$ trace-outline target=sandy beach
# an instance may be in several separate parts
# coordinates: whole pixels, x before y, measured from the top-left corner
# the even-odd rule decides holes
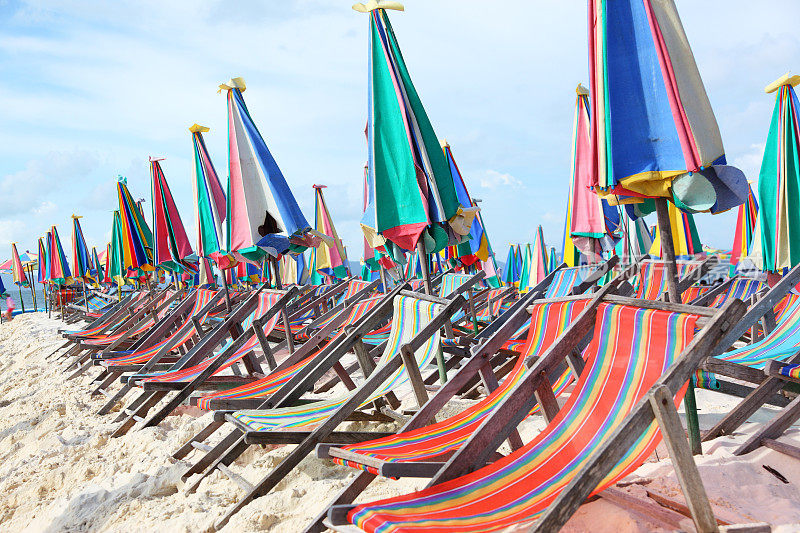
[[[157,428],[136,430],[119,439],[111,439],[112,417],[94,414],[105,398],[88,395],[88,376],[67,382],[61,366],[44,359],[60,342],[56,330],[64,325],[41,314],[28,314],[0,327],[0,531],[205,531],[242,494],[240,489],[219,472],[208,478],[195,494],[186,495],[178,479],[187,464],[170,458],[172,452],[210,419],[208,414],[198,417],[187,414],[171,416]],[[706,443],[698,465],[717,517],[731,523],[768,521],[775,530],[784,532],[800,530],[800,462],[764,448],[738,459],[730,453],[755,425],[749,423],[741,433]],[[289,532],[300,530],[345,483],[354,472],[311,456],[272,492],[250,504],[231,521],[223,531],[264,531]],[[662,529],[645,517],[601,498],[583,506],[572,518],[565,530],[624,533]],[[663,444],[652,459],[627,480],[650,482],[627,485],[622,490],[641,497],[647,489],[681,502],[683,498]],[[260,477],[286,453],[287,447],[268,449],[253,447],[238,463],[237,470],[250,480]],[[711,392],[698,391],[701,425],[705,428],[734,405],[735,399]],[[407,492],[425,485],[423,480],[376,481],[361,498],[366,501]],[[537,415],[526,422],[523,438],[528,439],[544,425]],[[793,427],[782,439],[800,440],[800,431]],[[761,466],[768,465],[787,478],[786,484]],[[461,401],[447,407],[450,414],[465,407],[467,402]],[[765,407],[753,417],[761,421],[771,413]],[[686,519],[684,528],[692,530],[691,520]]]

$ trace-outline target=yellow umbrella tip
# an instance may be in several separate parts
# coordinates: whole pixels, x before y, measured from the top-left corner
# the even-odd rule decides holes
[[[369,0],[366,4],[362,3],[357,3],[352,6],[353,10],[363,13],[367,13],[377,9],[388,9],[400,11],[404,11],[404,7],[402,3],[391,0]]]
[[[576,88],[576,94],[580,96],[588,96],[589,94],[589,90],[580,83],[579,83]]]
[[[218,92],[230,90],[236,88],[243,92],[246,90],[246,86],[245,81],[242,77],[236,77],[228,80],[229,81],[219,85]]]
[[[440,141],[440,145],[442,149],[449,148],[450,146],[447,140],[445,139],[441,139]]]
[[[189,131],[193,133],[202,133],[210,131],[210,128],[194,123],[193,125],[189,127]]]
[[[792,75],[788,72],[765,87],[765,93],[770,93],[775,92],[781,87],[785,85],[796,86],[800,84],[800,75]]]

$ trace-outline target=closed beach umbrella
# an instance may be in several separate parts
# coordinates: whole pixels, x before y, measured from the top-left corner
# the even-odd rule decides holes
[[[154,266],[175,272],[183,272],[186,267],[183,261],[193,254],[192,248],[159,161],[164,158],[150,158],[150,164],[152,209],[153,221]]]
[[[153,246],[153,238],[152,233],[146,222],[140,207],[138,203],[134,201],[127,187],[126,180],[122,179],[117,182],[117,187],[119,206],[119,226],[122,255],[122,271],[132,270],[154,271]]]
[[[369,91],[367,133],[368,145],[368,174],[374,199],[361,222],[369,242],[375,247],[375,234],[379,234],[404,250],[413,250],[422,238],[425,253],[436,252],[463,239],[468,234],[477,209],[459,204],[450,170],[436,135],[412,81],[385,9],[403,9],[398,2],[371,2],[367,4],[354,4],[353,9],[369,14]]]
[[[82,217],[72,214],[72,222],[73,220],[72,244],[73,272],[77,278],[85,279],[91,276],[92,262],[81,226],[79,220]]]
[[[220,91],[226,91],[227,99],[229,143],[229,174],[227,208],[227,249],[239,260],[259,261],[267,255],[275,258],[291,249],[298,251],[317,244],[308,234],[311,229],[282,173],[248,111],[242,95],[246,88],[243,78],[234,78],[220,86]]]
[[[600,198],[591,188],[596,184],[592,174],[593,170],[591,152],[589,91],[579,83],[576,89],[576,102],[575,106],[571,158],[571,186],[569,200],[570,213],[568,214],[570,238],[574,246],[594,263],[599,262],[602,253],[613,246],[612,234],[619,224],[619,215],[617,210]],[[575,257],[571,256],[569,262],[575,265]]]
[[[741,204],[747,197],[747,183],[740,170],[725,165],[725,154],[718,126],[679,16],[673,0],[589,0],[589,53],[592,111],[591,131],[593,178],[599,193],[613,201],[634,201],[639,197],[664,197],[695,211],[721,212]]]
[[[766,271],[779,272],[800,263],[800,240],[800,122],[798,118],[800,107],[794,87],[800,83],[800,76],[791,76],[787,74],[766,87],[766,93],[776,93],[776,99],[759,176],[758,191],[759,214],[753,253],[756,265]]]
[[[480,217],[476,216],[473,220],[469,232],[469,239],[450,247],[449,251],[452,259],[457,259],[464,265],[471,265],[478,261],[486,261],[489,257],[489,241],[481,221]],[[447,163],[453,180],[457,198],[460,205],[478,208],[469,193],[463,178],[454,159],[451,147],[447,142],[443,140],[442,145]]]
[[[192,134],[194,157],[194,164],[195,178],[193,182],[196,203],[197,253],[199,257],[210,257],[216,260],[223,254],[225,249],[222,237],[223,225],[226,219],[226,199],[225,192],[212,162],[203,138],[203,133],[208,132],[209,128],[195,124],[188,129]]]
[[[39,260],[38,264],[37,281],[42,284],[49,280],[49,269],[48,264],[49,262],[46,244],[48,237],[38,239],[38,254]]]
[[[49,278],[54,284],[63,285],[68,285],[72,283],[72,277],[69,265],[63,250],[56,226],[52,226],[50,234],[50,274]]]
[[[731,252],[730,261],[732,265],[738,264],[740,260],[746,257],[750,254],[756,222],[759,210],[758,203],[752,190],[750,188],[746,202],[739,206],[733,244]]]
[[[17,286],[29,286],[29,281],[26,274],[15,243],[11,244],[12,249],[11,266],[13,281]]]
[[[322,244],[312,250],[312,270],[338,279],[343,279],[349,275],[349,271],[346,254],[343,244],[339,237],[335,227],[322,190],[327,187],[323,185],[313,185],[315,192],[315,231],[322,240]]]

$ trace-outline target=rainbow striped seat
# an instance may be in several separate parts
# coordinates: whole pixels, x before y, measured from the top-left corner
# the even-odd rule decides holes
[[[505,292],[505,289],[500,288],[498,289],[490,289],[486,295],[486,299],[487,305],[478,312],[477,311],[476,316],[479,321],[488,322],[499,316],[502,306],[504,298],[498,298],[501,294]]]
[[[574,287],[582,281],[582,275],[580,267],[561,268],[555,272],[551,282],[548,287],[544,297],[546,299],[566,296],[570,294]]]
[[[154,319],[151,314],[147,319],[143,320],[139,323],[134,331],[129,333],[126,331],[103,335],[95,335],[91,337],[83,339],[82,343],[92,346],[106,346],[118,340],[122,337],[127,334],[131,337],[135,337],[149,330],[155,323]],[[157,308],[175,293],[173,292],[168,292],[155,304]],[[157,318],[160,319],[167,315],[171,310],[166,307],[157,313]]]
[[[762,339],[750,345],[724,353],[718,358],[757,369],[763,369],[769,360],[784,360],[797,351],[800,346],[800,300],[795,300],[781,312],[776,328]],[[713,374],[703,371],[698,371],[695,375],[695,381],[698,387],[714,390],[719,389],[719,385]]]
[[[95,327],[80,330],[64,331],[62,334],[80,338],[96,336],[113,325],[107,321]],[[141,300],[148,294],[143,291],[134,296],[129,305],[132,310],[137,311],[141,306]],[[125,319],[117,319],[115,325],[121,324]]]
[[[737,298],[745,301],[762,290],[767,286],[764,282],[758,280],[747,278],[735,278],[725,293],[718,295],[709,306],[715,308],[721,308],[729,299]]]
[[[265,410],[243,410],[232,413],[236,419],[253,431],[262,431],[280,428],[301,427],[322,422],[348,400],[349,394],[337,399],[322,400],[297,407],[290,407]],[[378,368],[399,352],[400,347],[415,337],[434,317],[438,310],[438,305],[427,301],[408,296],[399,295],[394,297],[392,327],[389,341],[379,362]],[[393,373],[363,402],[362,406],[369,404],[392,390],[408,382],[408,376],[403,365]],[[414,353],[420,369],[424,369],[434,361],[439,348],[439,334],[437,331]]]
[[[528,444],[492,464],[460,477],[411,494],[356,506],[347,515],[347,520],[368,532],[426,531],[425,533],[495,531],[535,520],[576,476],[585,462],[615,430],[693,338],[696,316],[619,305],[601,304],[597,314],[594,337],[586,353],[587,365],[569,399],[549,425]],[[652,453],[661,437],[654,421],[637,442],[624,456],[592,493],[598,493],[639,467]]]
[[[527,370],[524,363],[527,357],[540,357],[566,329],[574,318],[585,308],[590,300],[576,300],[567,302],[545,303],[534,304],[524,348],[514,368],[498,387],[483,400],[464,411],[443,421],[388,437],[341,447],[364,456],[391,462],[414,461],[426,461],[458,449],[478,427],[484,419],[512,390]],[[559,395],[575,378],[568,369],[556,382],[553,387],[555,395]],[[380,474],[375,468],[334,457],[334,462]],[[539,411],[537,406],[533,412]]]
[[[446,298],[453,294],[458,289],[471,279],[472,275],[448,273],[444,275],[441,281],[439,293],[439,298]]]
[[[638,282],[633,297],[651,300],[657,300],[667,289],[666,265],[664,262],[652,261],[643,261],[640,267],[640,271],[638,277]],[[695,268],[696,263],[677,262],[678,278],[681,279],[689,272]]]
[[[147,375],[142,379],[137,379],[135,384],[140,385],[145,382],[190,382],[211,364],[216,359],[216,355],[212,355],[194,366],[179,370]],[[258,303],[254,311],[249,314],[242,324],[242,328],[246,330],[250,327],[255,319],[264,315],[272,307],[276,304],[281,297],[279,293],[260,293]],[[215,376],[240,360],[251,351],[259,345],[256,335],[252,335],[240,348],[230,355],[214,374]],[[280,313],[276,313],[261,326],[265,335],[269,335],[274,328],[280,318]],[[220,353],[226,349],[234,340],[230,340],[221,348]]]
[[[213,299],[217,292],[209,289],[198,289],[196,295],[193,307],[184,324],[177,328],[173,333],[163,340],[147,348],[133,352],[129,352],[127,355],[102,361],[101,365],[111,369],[115,366],[138,364],[142,364],[148,361],[161,350],[164,346],[171,345],[171,350],[176,350],[188,342],[196,333],[191,318],[197,316],[200,311]],[[203,316],[198,318],[201,324],[204,324],[208,316],[208,312]]]
[[[689,303],[698,298],[710,290],[710,287],[708,286],[693,285],[684,290],[681,296],[683,303]]]
[[[314,353],[301,361],[285,369],[276,371],[261,379],[238,387],[206,395],[198,400],[198,407],[205,410],[211,409],[211,402],[215,399],[250,399],[269,396],[276,391],[287,381],[315,358],[318,353]],[[370,310],[374,308],[382,297],[373,297],[359,302],[352,307],[336,313],[333,317],[338,317],[342,313],[348,313],[347,317],[343,323],[345,326],[354,324],[366,315]],[[330,343],[345,335],[344,327],[340,327],[330,338]]]

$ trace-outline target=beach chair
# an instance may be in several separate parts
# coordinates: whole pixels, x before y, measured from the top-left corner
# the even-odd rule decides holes
[[[205,334],[204,328],[214,308],[222,305],[223,291],[216,291],[208,289],[197,289],[194,294],[194,298],[186,298],[168,320],[159,325],[148,337],[145,347],[140,347],[124,355],[115,354],[111,357],[94,359],[94,364],[104,367],[104,372],[94,381],[101,381],[91,394],[105,394],[109,399],[98,411],[99,415],[107,414],[132,388],[132,383],[126,383],[112,396],[105,393],[106,388],[127,372],[146,373],[163,369],[156,366],[164,360],[167,364],[174,364],[176,360],[166,361],[165,358],[168,354],[177,352],[183,354]],[[162,339],[164,333],[171,330],[173,332]],[[185,313],[187,307],[191,308]]]
[[[638,280],[633,297],[651,300],[667,300],[667,264],[663,261],[653,260],[646,258],[639,262]],[[719,262],[715,255],[702,261],[677,261],[678,283],[678,293],[682,294],[685,290],[698,281],[712,268]],[[689,301],[683,298],[684,302]]]
[[[718,531],[717,525],[675,408],[696,366],[745,312],[743,303],[731,300],[721,311],[664,302],[637,300],[608,294],[602,289],[593,297],[568,329],[558,338],[453,456],[439,469],[426,489],[404,496],[358,505],[336,505],[330,509],[326,526],[351,532],[353,524],[364,531],[493,531],[524,525],[528,531],[558,531],[586,499],[603,491],[640,466],[653,451],[663,435],[691,513],[699,531]],[[528,443],[504,457],[492,462],[497,449],[537,403],[535,392],[549,383],[546,377],[594,328],[594,332],[585,354],[586,365],[568,401],[542,432]]]
[[[753,344],[741,346],[727,352],[715,354],[704,361],[695,378],[696,386],[745,399],[706,434],[704,440],[730,433],[759,408],[764,401],[782,407],[789,403],[786,398],[776,394],[783,387],[775,379],[765,379],[763,370],[769,361],[775,359],[782,362],[791,362],[794,352],[800,348],[800,303],[795,295],[787,294],[800,277],[800,271],[796,267],[755,303],[750,306],[748,312],[737,327],[737,332],[751,330],[760,319],[764,325],[765,336]],[[728,347],[740,338],[730,338]],[[769,326],[777,320],[777,325],[770,331]],[[768,316],[772,319],[768,322],[763,319]],[[743,383],[750,383],[756,387],[749,386]],[[731,378],[736,381],[721,378]]]
[[[256,409],[266,404],[265,400],[291,380],[301,379],[300,373],[313,366],[317,376],[323,367],[316,365],[317,361],[328,361],[337,377],[326,382],[321,390],[314,392],[325,392],[340,380],[350,390],[357,388],[350,376],[356,369],[373,368],[374,362],[363,342],[364,337],[375,334],[375,330],[362,334],[359,338],[340,346],[339,341],[350,334],[377,306],[383,306],[386,310],[382,321],[374,316],[369,319],[374,328],[383,321],[387,322],[390,317],[389,311],[392,300],[401,290],[405,290],[407,284],[400,284],[387,295],[352,302],[327,319],[299,350],[283,361],[267,376],[255,382],[194,399],[193,403],[204,409]],[[195,447],[202,446],[202,442],[212,436],[223,424],[225,420],[217,419],[194,436],[172,456],[177,459],[182,459]],[[357,365],[345,368],[339,360],[351,347],[357,358]],[[453,288],[450,297],[456,296],[474,282],[482,278],[479,274]],[[324,339],[328,342],[322,349],[316,349]],[[352,299],[358,298],[364,291],[353,293]],[[373,350],[381,350],[382,345]]]
[[[266,494],[321,442],[353,442],[386,435],[366,432],[335,432],[336,428],[360,409],[369,407],[393,390],[406,383],[410,383],[420,406],[428,399],[421,377],[421,369],[435,364],[439,350],[439,330],[449,323],[453,314],[465,304],[465,298],[460,294],[449,300],[401,290],[392,300],[392,331],[379,362],[371,371],[365,369],[366,378],[360,386],[343,397],[332,400],[320,400],[295,406],[302,393],[296,388],[278,399],[273,395],[274,408],[223,413],[224,419],[236,428],[231,439],[223,439],[224,453],[206,468],[200,480],[217,469],[226,474],[247,490],[246,495],[233,506],[216,526],[221,527],[240,509],[254,499]],[[230,470],[229,465],[252,444],[293,443],[298,444],[269,474],[253,485]],[[367,329],[371,324],[365,319],[353,332],[342,340],[340,345],[354,342],[360,328]],[[285,428],[294,428],[317,426],[311,431],[280,431]],[[386,311],[386,307],[373,309],[373,317]],[[305,376],[306,381],[317,380],[310,373]],[[188,489],[193,490],[199,485],[199,480]],[[183,475],[200,471],[195,469]]]
[[[321,458],[332,458],[337,462],[364,470],[343,489],[332,504],[338,505],[352,502],[377,475],[388,477],[412,476],[417,477],[430,477],[444,464],[435,460],[446,456],[456,450],[475,430],[483,419],[512,389],[534,362],[569,325],[571,321],[589,302],[589,297],[582,299],[552,300],[532,298],[519,308],[488,338],[479,346],[473,348],[471,357],[447,384],[393,436],[339,448],[328,444],[317,445],[317,455]],[[565,367],[555,369],[544,388],[535,392],[538,403],[531,412],[537,412],[542,405],[544,418],[549,421],[556,415],[558,409],[556,398],[583,369],[584,361],[577,355],[581,350],[575,350],[567,355]],[[449,399],[471,384],[477,374],[489,393],[488,397],[455,416],[434,424],[428,424]],[[497,385],[503,367],[493,372],[490,363],[494,354],[504,347],[524,323],[527,331],[526,339],[514,366],[501,385]],[[633,289],[627,281],[630,268],[605,285],[604,294],[623,291],[623,295]],[[323,531],[322,521],[328,512],[326,508],[305,531]],[[523,445],[517,433],[512,432],[508,442],[513,450]],[[571,284],[572,291],[582,289]]]
[[[128,432],[138,421],[144,427],[156,426],[192,394],[207,382],[211,383],[215,381],[216,374],[241,362],[247,372],[247,376],[220,376],[226,382],[235,381],[239,384],[256,380],[264,374],[253,350],[260,346],[267,358],[271,357],[271,349],[266,338],[281,318],[281,314],[298,291],[293,287],[286,291],[261,288],[256,291],[226,318],[224,322],[208,333],[185,355],[172,365],[169,371],[157,374],[135,374],[128,377],[127,383],[144,388],[142,394],[120,415],[121,423],[111,436],[118,437]],[[159,410],[148,419],[144,418],[152,408],[171,392],[176,392]],[[214,347],[230,334],[231,340],[218,353],[214,354]]]
[[[64,354],[64,358],[71,355],[73,359],[65,366],[66,371],[74,365],[79,367],[68,379],[76,377],[92,367],[91,356],[95,352],[109,353],[115,350],[135,347],[159,321],[169,315],[174,303],[183,295],[182,291],[164,291],[159,298],[154,298],[140,307],[106,333],[81,337],[74,350],[71,350]]]

